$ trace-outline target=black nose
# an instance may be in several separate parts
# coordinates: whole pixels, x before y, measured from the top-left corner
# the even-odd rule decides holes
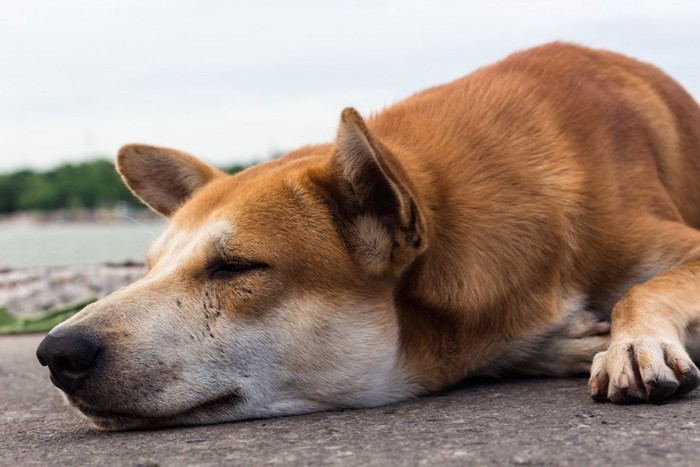
[[[42,365],[49,367],[53,384],[70,395],[75,392],[95,368],[103,347],[98,339],[83,328],[69,328],[64,330],[59,329],[51,333],[44,338],[37,349],[37,358]]]

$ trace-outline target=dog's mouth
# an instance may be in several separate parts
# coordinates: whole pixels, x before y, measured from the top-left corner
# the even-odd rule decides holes
[[[155,428],[187,424],[187,421],[218,414],[224,409],[230,409],[240,404],[242,400],[241,392],[237,390],[169,414],[150,414],[135,410],[114,410],[97,407],[88,404],[68,395],[68,401],[93,423],[98,429],[107,430],[121,430]]]

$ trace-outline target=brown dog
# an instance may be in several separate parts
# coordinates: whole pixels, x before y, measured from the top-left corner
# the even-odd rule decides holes
[[[230,177],[192,157],[176,150],[137,145],[122,148],[117,165],[128,186],[150,207],[170,218],[170,227],[149,251],[147,277],[101,300],[50,332],[37,351],[68,400],[101,429],[218,422],[344,407],[376,406],[447,387],[470,375],[512,371],[556,375],[586,372],[592,366],[589,387],[593,399],[617,402],[653,402],[688,393],[699,384],[699,374],[684,345],[697,349],[700,314],[700,171],[700,108],[680,86],[654,67],[620,55],[563,44],[551,44],[513,55],[456,81],[421,92],[364,121],[353,108],[343,111],[335,143],[305,147]],[[612,318],[612,335],[599,320]]]

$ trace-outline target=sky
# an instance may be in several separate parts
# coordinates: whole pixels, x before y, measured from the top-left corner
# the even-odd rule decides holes
[[[112,158],[122,144],[137,142],[181,148],[219,166],[257,161],[304,144],[328,141],[334,137],[341,109],[351,105],[367,115],[426,87],[452,80],[511,53],[555,39],[618,51],[658,65],[700,99],[700,4],[697,0],[635,1],[597,0],[466,0],[250,1],[178,0],[0,0],[0,173],[23,168],[47,169],[63,162],[76,162],[100,155]]]

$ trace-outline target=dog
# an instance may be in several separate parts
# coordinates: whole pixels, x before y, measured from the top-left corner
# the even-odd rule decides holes
[[[148,273],[140,280],[92,304],[51,331],[36,350],[40,363],[49,367],[52,381],[97,429],[112,430],[214,423],[342,408],[380,406],[450,387],[470,376],[520,373],[559,376],[590,373],[589,392],[594,400],[618,403],[659,402],[687,394],[700,384],[697,366],[700,312],[700,109],[687,92],[657,68],[619,54],[554,42],[515,54],[450,83],[430,88],[365,119],[354,108],[343,109],[335,142],[304,147],[231,176],[185,153],[173,149],[129,144],[118,152],[117,167],[129,189],[147,205],[169,219],[169,226],[147,252]]]

